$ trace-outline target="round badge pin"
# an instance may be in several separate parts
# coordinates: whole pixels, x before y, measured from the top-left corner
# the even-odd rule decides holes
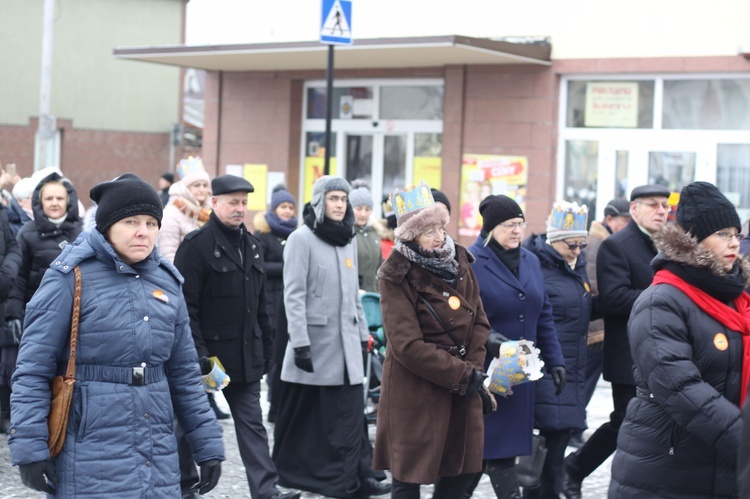
[[[346,264],[347,268],[351,268],[353,267],[353,263],[352,259],[348,258],[345,259],[345,266]]]
[[[459,298],[455,296],[451,296],[448,301],[449,305],[451,309],[456,310],[460,308],[461,303]]]
[[[715,346],[718,350],[723,351],[727,349],[728,347],[728,340],[725,334],[723,333],[717,333],[714,337],[713,341]]]

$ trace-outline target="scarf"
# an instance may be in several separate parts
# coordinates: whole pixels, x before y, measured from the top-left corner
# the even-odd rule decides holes
[[[354,236],[352,225],[341,222],[334,222],[325,217],[322,223],[315,224],[316,217],[313,209],[309,211],[304,217],[305,223],[317,237],[331,245],[338,246],[345,246],[349,244]]]
[[[742,334],[743,352],[741,380],[740,402],[739,406],[743,407],[747,395],[748,385],[750,381],[750,295],[743,291],[734,301],[734,308],[726,305],[699,288],[688,283],[670,271],[662,269],[656,273],[652,284],[669,284],[680,290],[702,310],[732,331],[738,331]]]
[[[266,220],[273,234],[279,237],[286,239],[297,227],[297,220],[294,216],[286,221],[280,219],[276,213],[272,211],[267,211],[265,215]]]
[[[486,244],[506,267],[511,271],[516,278],[518,278],[518,268],[520,264],[520,257],[521,253],[520,244],[517,248],[507,249],[503,248],[494,238],[490,238],[489,243]],[[480,236],[485,242],[490,236],[489,232],[483,230],[480,232]]]
[[[172,203],[179,211],[195,221],[197,226],[200,227],[204,225],[209,219],[211,213],[211,209],[201,208],[199,207],[183,197],[179,196],[172,197]]]
[[[454,241],[446,232],[446,238],[443,246],[434,250],[425,249],[415,243],[410,241],[406,242],[397,239],[394,249],[402,254],[409,260],[435,275],[452,287],[456,285],[458,273],[458,263],[456,259],[456,253]]]

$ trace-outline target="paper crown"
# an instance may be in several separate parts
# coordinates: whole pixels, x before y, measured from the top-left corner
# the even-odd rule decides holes
[[[205,391],[210,393],[220,391],[230,383],[230,377],[227,375],[223,366],[217,357],[210,357],[209,360],[212,366],[212,370],[207,374],[200,377]]]
[[[544,365],[543,361],[539,359],[540,350],[534,347],[533,342],[526,340],[504,341],[501,345],[499,357],[492,360],[488,369],[490,375],[484,382],[490,391],[505,397],[513,394],[512,387],[513,386],[537,380],[543,377],[541,369]]]
[[[561,202],[556,202],[553,206],[548,223],[548,227],[565,231],[587,231],[588,208],[585,204],[580,206],[575,202],[571,203],[563,201]]]
[[[190,156],[186,159],[181,159],[176,168],[176,171],[180,179],[184,179],[187,175],[195,171],[204,170],[204,166],[202,161],[200,157],[194,157]]]
[[[404,215],[435,204],[435,202],[430,189],[426,182],[420,180],[420,184],[407,187],[402,190],[396,189],[390,197],[390,202],[396,215],[397,219]]]

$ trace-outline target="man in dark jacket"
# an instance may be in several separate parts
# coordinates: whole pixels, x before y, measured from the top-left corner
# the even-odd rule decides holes
[[[208,357],[217,356],[232,381],[223,392],[232,412],[240,451],[252,496],[261,499],[298,498],[299,492],[283,492],[277,489],[278,475],[269,453],[268,440],[262,421],[260,402],[260,381],[271,365],[273,332],[268,316],[264,288],[263,257],[259,241],[245,229],[244,218],[247,208],[247,195],[255,189],[246,179],[231,175],[222,175],[212,180],[212,201],[213,211],[208,222],[202,228],[187,235],[177,250],[174,263],[185,279],[183,289],[190,317],[191,329],[204,375],[212,369]]]
[[[611,382],[614,408],[609,421],[600,426],[580,449],[566,458],[563,491],[567,499],[580,499],[583,480],[604,462],[617,449],[617,436],[629,402],[635,395],[635,382],[633,376],[633,363],[627,333],[627,324],[634,303],[643,290],[649,286],[653,278],[653,270],[649,264],[657,253],[651,237],[665,225],[670,209],[668,201],[670,190],[660,185],[643,185],[632,190],[630,201],[631,220],[625,228],[609,237],[602,243],[598,253],[597,272],[600,306],[604,316],[604,325],[607,333],[604,338],[604,359],[603,378]]]

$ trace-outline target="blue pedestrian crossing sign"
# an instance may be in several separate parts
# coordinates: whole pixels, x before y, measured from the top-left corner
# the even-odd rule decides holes
[[[320,35],[320,42],[327,44],[342,44],[351,45],[353,40],[351,28],[352,24],[352,0],[322,0],[322,13]]]

